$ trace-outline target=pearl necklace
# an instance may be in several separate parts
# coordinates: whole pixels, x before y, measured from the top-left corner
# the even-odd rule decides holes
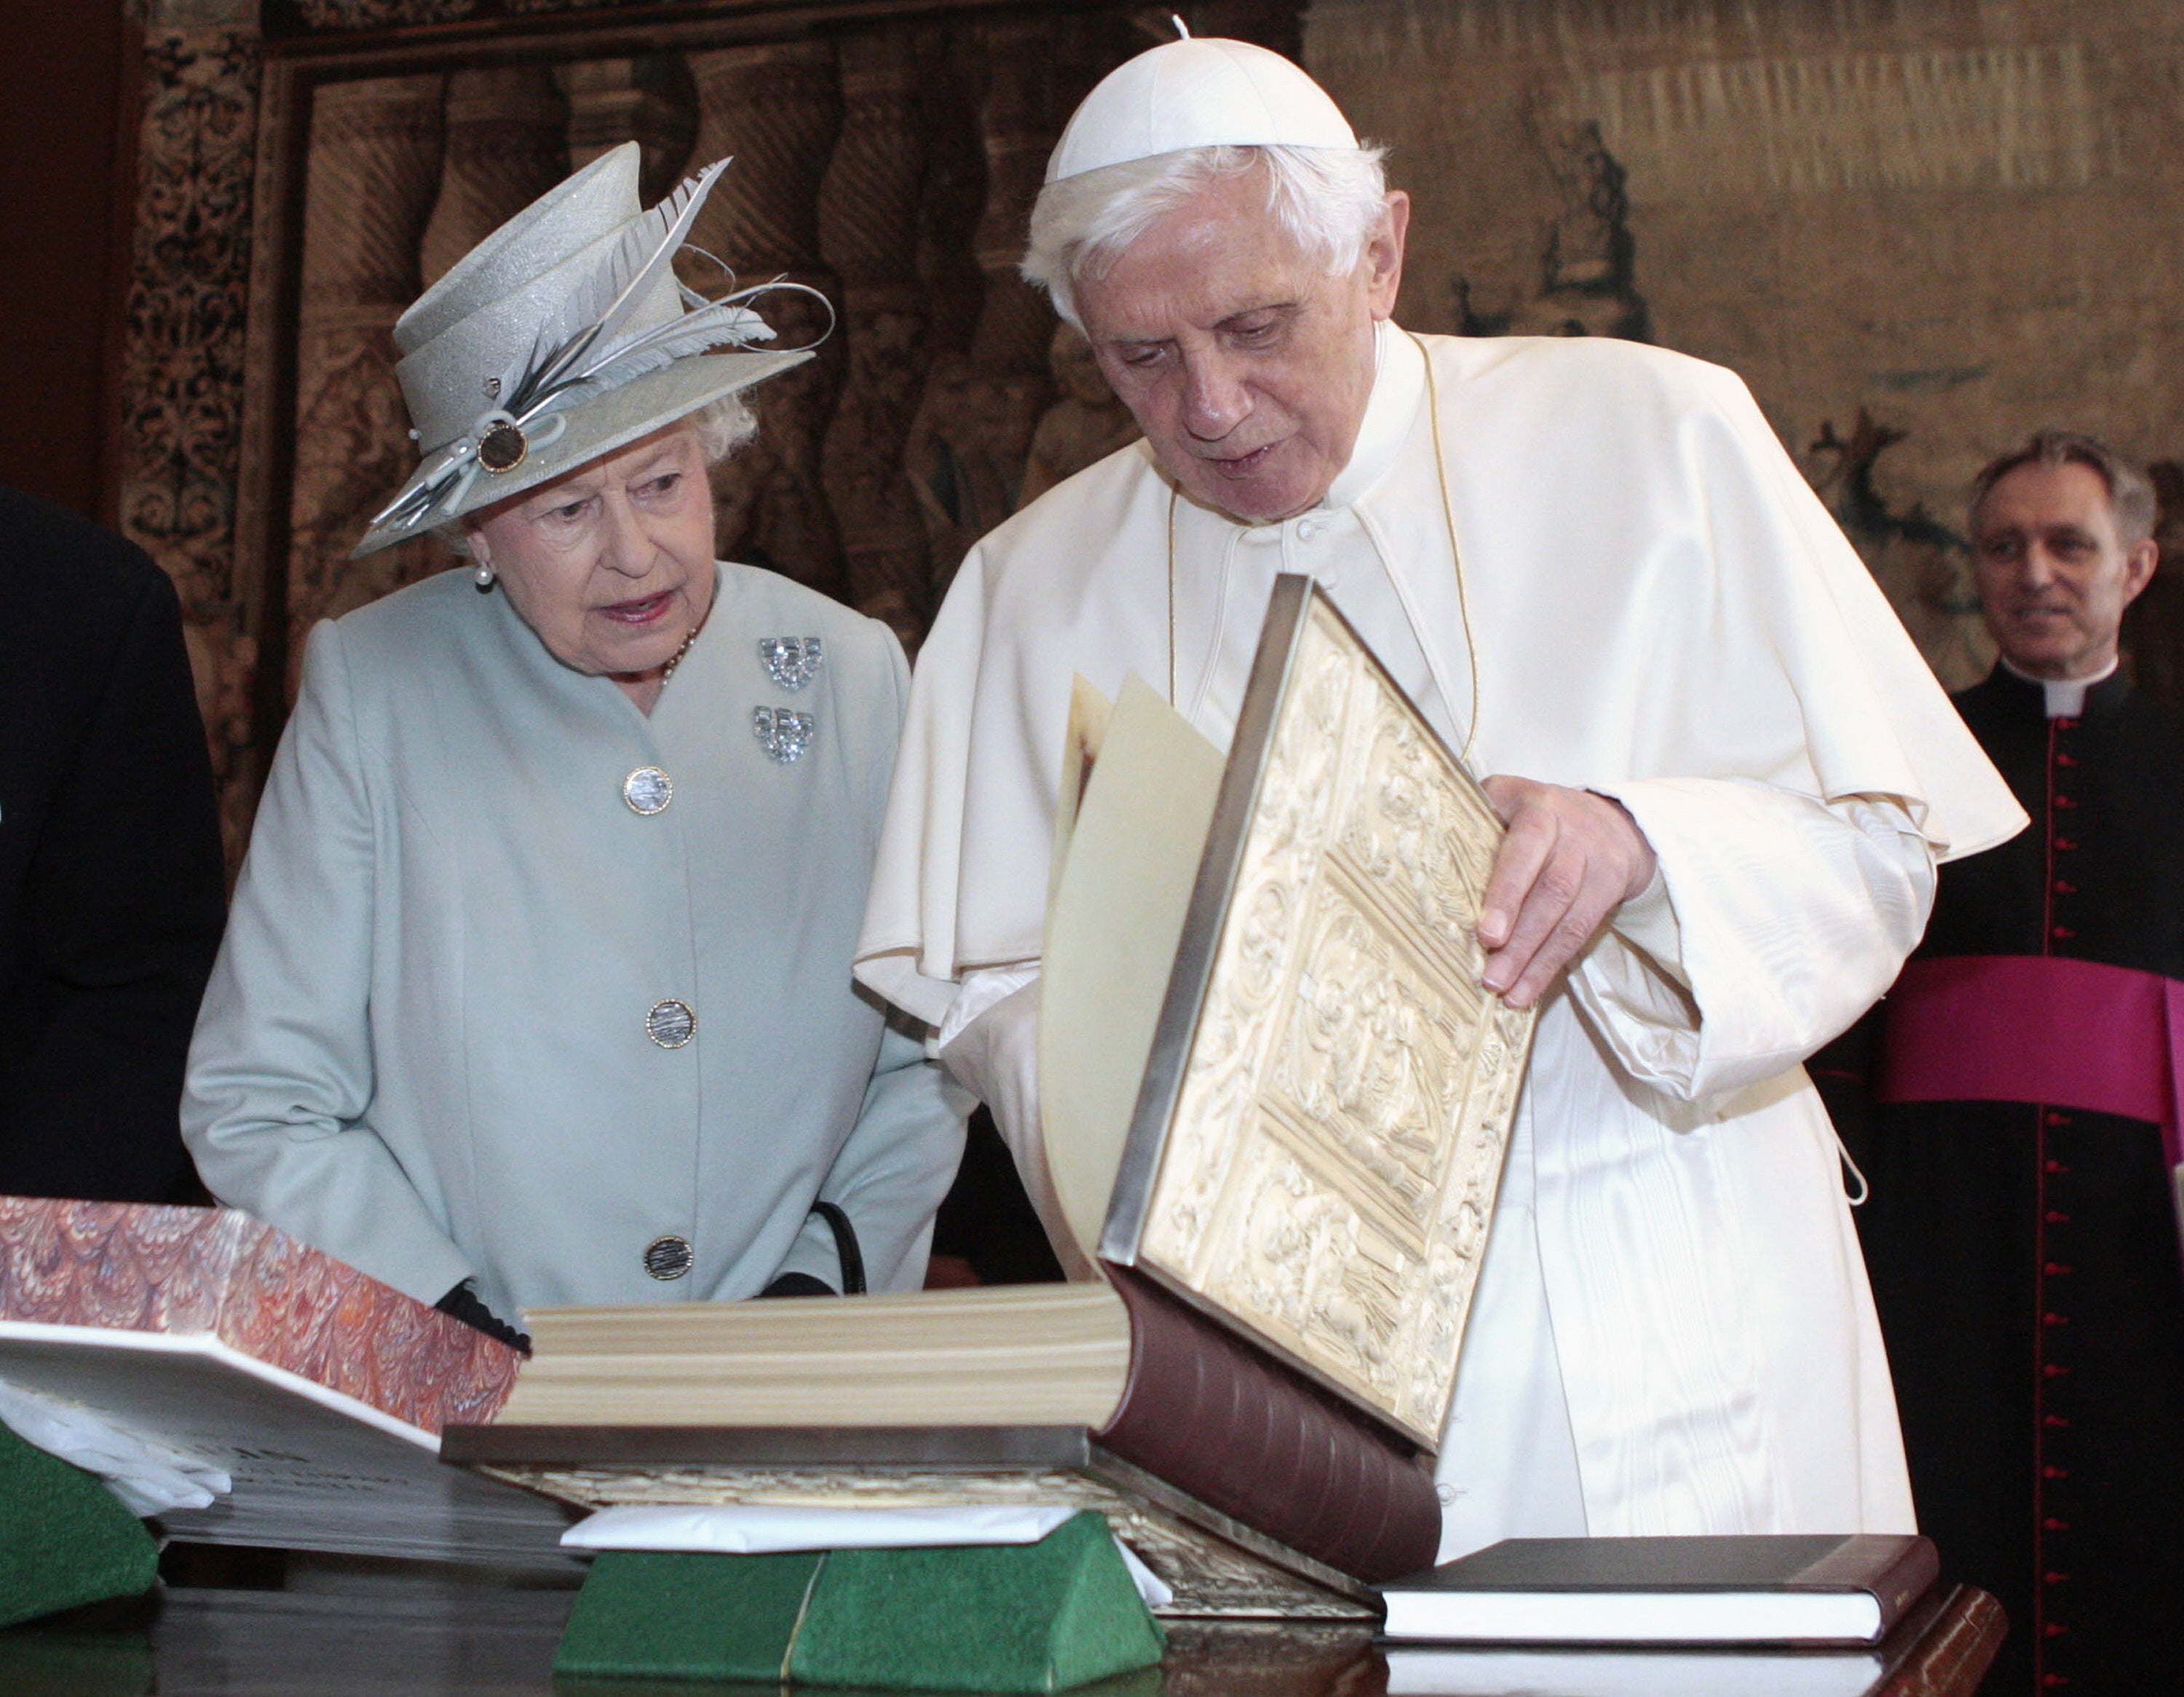
[[[662,670],[660,681],[663,685],[671,678],[694,643],[703,624],[692,627],[682,641],[675,653],[666,664]]]

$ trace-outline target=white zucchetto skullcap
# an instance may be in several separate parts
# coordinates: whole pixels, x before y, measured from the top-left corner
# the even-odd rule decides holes
[[[1284,146],[1356,150],[1357,142],[1351,127],[1328,94],[1302,70],[1282,55],[1251,43],[1219,38],[1188,38],[1162,44],[1130,58],[1104,78],[1076,109],[1049,160],[1045,179],[1049,184],[1087,172],[1189,148],[1217,146]]]

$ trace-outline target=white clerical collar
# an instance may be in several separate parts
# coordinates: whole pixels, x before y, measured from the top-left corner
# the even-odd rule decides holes
[[[1387,320],[1375,324],[1376,377],[1350,460],[1331,484],[1320,505],[1337,509],[1349,505],[1363,495],[1393,465],[1411,432],[1426,389],[1425,356],[1416,341]]]
[[[2003,669],[2023,682],[2042,685],[2045,694],[2045,714],[2048,718],[2075,718],[2082,715],[2086,695],[2090,688],[2115,673],[2120,661],[2114,658],[2100,671],[2079,679],[2052,680],[2036,678],[2012,664],[2005,655],[2000,658]]]

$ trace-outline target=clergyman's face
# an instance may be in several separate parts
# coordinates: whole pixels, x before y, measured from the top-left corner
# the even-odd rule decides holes
[[[494,569],[511,604],[557,659],[579,672],[626,679],[643,676],[665,666],[709,611],[715,586],[713,510],[704,455],[694,426],[683,420],[488,510],[470,535],[473,555]]]
[[[2114,659],[2124,609],[2146,587],[2159,554],[2151,540],[2128,544],[2119,535],[2105,480],[2086,465],[2031,463],[2016,467],[1994,483],[1975,515],[1973,538],[1977,584],[1987,625],[2005,658],[2031,677],[2058,680],[2090,676]]]
[[[1350,274],[1329,277],[1267,211],[1265,178],[1256,170],[1218,179],[1162,216],[1126,249],[1103,277],[1078,279],[1074,298],[1108,383],[1128,407],[1166,470],[1197,499],[1248,524],[1275,522],[1314,506],[1350,459],[1375,376],[1374,324],[1391,314],[1400,281],[1408,198],[1394,192],[1384,225]]]

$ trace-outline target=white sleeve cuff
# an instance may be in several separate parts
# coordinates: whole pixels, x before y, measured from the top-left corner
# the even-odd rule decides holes
[[[937,1054],[989,1009],[1039,977],[1039,966],[1037,961],[1005,967],[974,969],[967,975],[932,1039],[931,1052]]]
[[[1611,926],[1625,941],[1643,952],[1659,969],[1687,990],[1691,983],[1682,960],[1683,940],[1681,926],[1658,853],[1652,876],[1645,890],[1620,906]]]

